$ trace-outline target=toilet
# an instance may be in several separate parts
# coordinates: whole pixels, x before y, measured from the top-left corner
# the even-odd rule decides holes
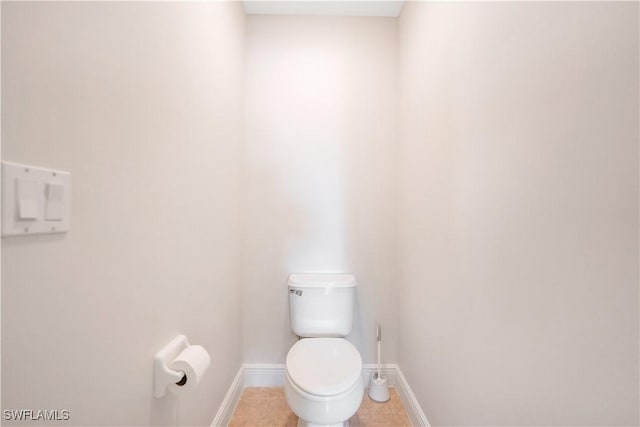
[[[343,338],[352,331],[356,290],[356,280],[351,274],[291,274],[288,281],[291,330],[300,338],[290,349],[286,358],[286,375],[284,389],[287,402],[292,411],[299,417],[298,427],[348,427],[350,418],[356,413],[362,402],[364,391],[361,356],[355,346]]]

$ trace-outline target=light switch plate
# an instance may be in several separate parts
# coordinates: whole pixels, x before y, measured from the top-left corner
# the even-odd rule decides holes
[[[70,228],[71,188],[71,174],[67,172],[2,161],[2,236],[9,236],[67,232]]]

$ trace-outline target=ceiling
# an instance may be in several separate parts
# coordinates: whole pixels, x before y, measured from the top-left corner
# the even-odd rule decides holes
[[[405,0],[350,0],[344,1],[322,0],[291,0],[287,1],[259,0],[243,0],[243,6],[246,14],[255,15],[320,15],[343,16],[373,16],[398,17]]]

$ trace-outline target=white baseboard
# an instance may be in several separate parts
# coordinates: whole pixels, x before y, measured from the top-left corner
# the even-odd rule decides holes
[[[242,365],[238,371],[217,412],[211,424],[211,427],[226,426],[228,425],[234,412],[243,390],[244,390],[243,376],[244,368]]]
[[[402,372],[396,364],[396,384],[395,386],[406,411],[409,416],[413,426],[423,426],[430,427],[430,424],[415,396]]]
[[[211,425],[213,427],[227,426],[235,409],[243,389],[247,387],[283,387],[285,379],[285,364],[244,364],[239,370],[216,415]],[[387,377],[389,386],[395,387],[411,421],[413,426],[422,426],[431,427],[404,376],[396,364],[383,364],[382,369],[382,375]],[[364,364],[363,371],[365,386],[368,386],[372,374],[377,369],[375,364]]]
[[[244,387],[283,387],[285,379],[285,364],[244,364]],[[397,365],[393,364],[384,364],[382,367],[382,375],[387,377],[389,386],[395,386],[396,382],[396,377]],[[363,374],[365,386],[368,387],[372,373],[377,369],[375,364],[363,364]]]
[[[244,387],[281,387],[284,385],[285,375],[285,364],[244,364]]]

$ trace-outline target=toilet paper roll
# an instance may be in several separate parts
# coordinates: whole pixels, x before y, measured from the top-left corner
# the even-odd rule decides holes
[[[178,383],[169,385],[169,390],[176,395],[192,389],[199,383],[210,366],[211,360],[207,351],[201,345],[192,345],[183,350],[169,365],[170,369],[183,372],[186,376]]]

